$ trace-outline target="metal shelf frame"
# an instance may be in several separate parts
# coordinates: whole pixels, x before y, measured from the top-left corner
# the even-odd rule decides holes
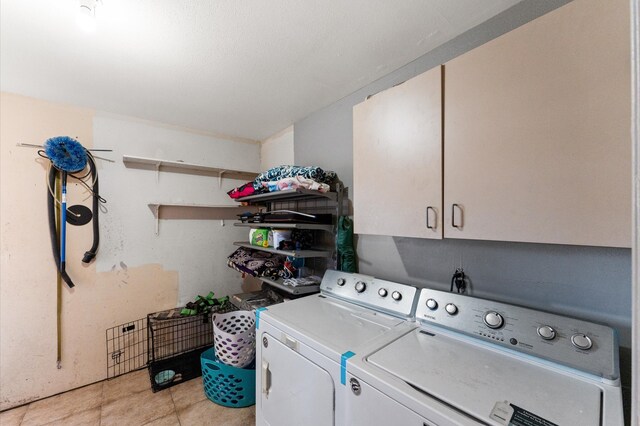
[[[279,250],[272,247],[262,247],[251,244],[247,242],[234,242],[233,244],[237,246],[258,250],[282,255],[297,258],[329,258],[333,255],[331,251],[323,250],[316,250],[312,249],[306,250]]]
[[[335,201],[339,198],[337,192],[326,192],[324,193],[314,190],[298,188],[259,194],[236,199],[237,202],[245,202],[251,204],[260,204],[268,202],[283,201],[289,201],[318,198],[324,198]]]
[[[254,246],[247,242],[233,242],[234,245],[278,254],[296,258],[319,259],[311,261],[311,268],[319,273],[328,268],[337,268],[339,264],[339,256],[337,246],[337,226],[339,218],[343,213],[346,188],[343,187],[342,182],[337,182],[334,191],[323,193],[315,190],[301,189],[293,189],[253,195],[236,199],[237,202],[242,203],[246,206],[265,206],[268,211],[282,209],[301,210],[310,213],[317,209],[323,210],[328,208],[335,217],[334,223],[330,224],[286,223],[262,222],[264,223],[236,222],[234,226],[249,228],[296,229],[302,229],[328,232],[321,237],[326,241],[330,233],[332,237],[331,248],[311,250],[278,250],[274,248],[266,248]],[[266,284],[291,295],[302,296],[319,292],[320,285],[302,286],[298,287],[284,286],[284,279],[274,279],[263,277],[255,277]],[[326,266],[321,264],[326,261]]]
[[[234,223],[234,226],[242,227],[255,228],[287,229],[296,229],[317,230],[321,230],[331,232],[334,230],[334,226],[329,224],[319,224],[297,223],[284,223],[262,222],[244,222],[242,223]]]

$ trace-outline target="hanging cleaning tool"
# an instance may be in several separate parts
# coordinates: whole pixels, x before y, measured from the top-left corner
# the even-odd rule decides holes
[[[98,176],[94,156],[76,140],[67,136],[58,136],[47,140],[43,146],[31,144],[17,143],[20,147],[41,148],[37,153],[42,157],[50,160],[47,182],[48,189],[47,196],[49,227],[54,259],[58,273],[57,276],[57,369],[62,368],[62,332],[61,327],[62,305],[62,280],[71,288],[75,286],[66,271],[66,226],[67,222],[75,226],[82,226],[93,220],[93,245],[84,255],[82,261],[87,264],[95,258],[99,242],[99,229],[98,218],[100,202],[107,202],[99,195]],[[67,180],[70,175],[87,189],[93,196],[93,211],[83,205],[74,205],[67,208]],[[84,172],[88,165],[89,170]],[[113,160],[103,159],[111,162]]]
[[[60,229],[60,262],[59,271],[66,271],[66,238],[67,206],[67,172],[62,170],[62,176],[61,180],[62,184],[61,201],[61,206],[60,210],[61,214]]]
[[[48,139],[44,145],[44,150],[47,156],[57,169],[65,172],[74,173],[84,170],[87,164],[87,150],[76,140],[68,136],[59,136]]]
[[[77,141],[67,136],[58,136],[47,140],[44,145],[46,156],[50,159],[55,169],[61,172],[61,182],[62,188],[60,204],[60,227],[59,250],[57,259],[54,251],[54,257],[58,266],[59,272],[69,287],[75,286],[66,272],[66,228],[67,206],[67,173],[79,172],[85,169],[87,162],[87,150]]]
[[[98,218],[100,202],[106,202],[99,194],[98,176],[94,158],[90,151],[86,149],[76,140],[67,136],[58,136],[47,140],[44,145],[44,150],[38,152],[41,156],[50,160],[52,166],[49,171],[48,184],[49,188],[48,197],[48,205],[50,232],[54,258],[60,275],[70,288],[75,285],[66,271],[66,226],[67,222],[73,225],[83,225],[93,220],[93,245],[84,255],[82,262],[89,263],[95,258],[99,242],[99,227]],[[93,194],[93,208],[91,212],[84,206],[72,206],[67,210],[67,181],[69,176],[75,179]],[[55,185],[57,176],[61,182],[61,194],[59,198],[55,196],[52,189]],[[56,227],[56,205],[60,206],[59,214],[60,222]],[[88,171],[84,172],[87,167]]]
[[[56,315],[57,337],[57,360],[56,365],[58,370],[62,368],[62,291],[62,276],[58,269],[56,281],[57,299]],[[55,218],[56,224],[56,231],[57,242],[60,238],[60,221],[61,219],[59,210]],[[60,179],[56,178],[55,181],[55,195],[57,199],[61,199],[61,186],[59,183]]]

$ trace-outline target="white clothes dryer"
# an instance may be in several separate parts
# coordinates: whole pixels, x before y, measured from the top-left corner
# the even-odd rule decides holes
[[[343,423],[343,419],[346,414],[346,361],[360,352],[362,346],[382,347],[415,328],[414,313],[418,292],[415,287],[373,278],[368,276],[329,270],[324,275],[319,294],[257,310],[256,337],[256,424],[276,426],[325,426]]]

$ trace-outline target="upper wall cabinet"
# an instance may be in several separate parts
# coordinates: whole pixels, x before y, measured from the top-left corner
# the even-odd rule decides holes
[[[456,238],[627,247],[631,244],[630,39],[629,1],[576,0],[445,64],[444,151],[444,176],[445,238]],[[374,173],[382,173],[384,178],[368,182],[367,201],[380,180],[392,181],[398,189],[393,199],[385,186],[384,198],[390,209],[404,210],[405,202],[419,198],[402,190],[405,179],[413,178],[419,163],[414,161],[406,164],[411,173],[388,173],[383,161],[393,164],[393,172],[402,171],[404,158],[411,158],[413,148],[399,146],[403,160],[392,153],[394,144],[388,144],[386,151],[373,150],[376,160]],[[357,151],[360,155],[373,138],[360,135]],[[357,159],[360,176],[373,176],[360,171],[367,164]],[[367,230],[378,224],[366,222]],[[417,137],[406,139],[419,145]],[[378,209],[379,202],[370,206]]]
[[[442,71],[440,66],[405,82],[375,95],[353,108],[354,183],[353,196],[355,233],[404,236],[441,239],[442,233]]]

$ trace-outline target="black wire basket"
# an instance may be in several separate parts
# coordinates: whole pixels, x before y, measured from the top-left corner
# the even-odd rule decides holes
[[[149,314],[147,318],[148,332],[148,367],[152,390],[156,392],[188,380],[201,376],[200,354],[214,345],[214,338],[211,317],[212,313],[238,310],[229,303],[221,306],[214,306],[211,311],[191,316],[180,316],[180,309],[175,309]]]

